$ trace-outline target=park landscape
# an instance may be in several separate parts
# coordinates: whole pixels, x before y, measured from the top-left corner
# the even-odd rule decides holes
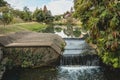
[[[71,1],[63,0],[51,0],[51,2],[55,2],[56,6],[52,6],[53,10],[49,7],[51,6],[46,4],[50,2],[49,0],[42,1],[38,4],[43,6],[42,7],[38,6],[34,6],[34,10],[31,10],[31,6],[34,4],[26,6],[24,0],[22,4],[24,7],[21,9],[19,5],[16,9],[9,0],[0,0],[0,76],[1,80],[120,80],[120,1],[118,0],[69,0]],[[60,13],[61,9],[64,10],[62,6],[67,5],[66,9],[68,5],[67,3],[71,4],[67,10]],[[56,5],[61,5],[59,9],[55,10],[58,6]],[[33,3],[35,4],[38,2],[37,1]],[[31,2],[33,1],[28,1]]]

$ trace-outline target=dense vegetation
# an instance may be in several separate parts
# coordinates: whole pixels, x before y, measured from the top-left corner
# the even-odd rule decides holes
[[[32,48],[28,49],[22,48],[23,49],[19,48],[13,48],[11,49],[4,49],[5,54],[4,55],[5,59],[4,57],[4,62],[6,62],[6,66],[9,68],[11,68],[15,66],[28,67],[34,67],[39,64],[42,64],[40,63],[43,56],[43,54],[39,53],[34,53],[32,52]],[[34,50],[36,50],[35,48]]]
[[[3,0],[0,0],[0,7],[6,6],[7,2]]]
[[[7,24],[8,24],[12,21],[13,17],[10,10],[9,9],[9,5],[7,4],[8,3],[3,0],[0,0],[0,14],[1,12],[0,16],[0,20],[3,21],[4,25]]]
[[[39,22],[50,23],[53,21],[53,17],[51,13],[51,11],[47,10],[47,7],[45,5],[43,9],[44,10],[40,9],[36,8],[36,9],[33,14],[33,19]]]
[[[40,22],[49,23],[53,22],[53,17],[51,13],[47,8],[45,5],[43,9],[41,9],[35,8],[37,9],[33,12],[30,11],[28,7],[25,6],[22,11],[20,10],[14,9],[9,5],[11,4],[9,4],[3,0],[0,0],[0,22],[1,20],[3,24],[4,22],[4,25],[12,23],[28,22],[33,21]]]
[[[31,11],[30,10],[26,5],[23,9],[23,10],[16,9],[12,8],[10,4],[9,4],[4,0],[0,0],[0,25],[4,23],[4,25],[6,25],[18,23],[29,22],[34,22],[32,21],[37,22],[39,22],[47,24],[52,24],[50,23],[57,25],[66,25],[67,23],[66,24],[67,20],[65,20],[69,17],[72,17],[73,9],[72,7],[71,10],[66,12],[63,14],[59,15],[55,15],[53,16],[50,10],[48,10],[46,5],[45,4],[43,8],[40,8],[36,7],[36,8],[33,12]],[[74,22],[75,23],[77,24],[77,22],[75,19]]]
[[[115,68],[120,68],[120,1],[118,0],[76,0],[74,1],[75,7],[75,16],[79,18],[82,22],[85,29],[89,30],[89,34],[90,36],[87,40],[87,41],[96,45],[97,45],[98,51],[98,55],[102,58],[103,62],[107,64],[108,65],[113,66]]]

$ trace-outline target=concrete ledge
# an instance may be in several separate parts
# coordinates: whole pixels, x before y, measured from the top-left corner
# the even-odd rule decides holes
[[[13,61],[14,65],[18,66],[33,67],[49,66],[53,66],[57,64],[58,64],[60,56],[62,55],[62,50],[65,44],[65,41],[59,36],[55,34],[47,33],[43,33],[27,32],[19,32],[21,33],[16,33],[4,36],[1,36],[0,39],[0,43],[3,47],[4,56]]]
[[[61,54],[61,51],[63,46],[61,45],[65,44],[64,40],[59,36],[55,34],[47,33],[42,33],[28,32],[20,32],[22,33],[18,32],[20,33],[16,33],[0,37],[0,42],[1,46],[3,46],[7,48],[10,47],[37,47],[48,46],[52,48],[56,51],[57,51],[57,53]]]

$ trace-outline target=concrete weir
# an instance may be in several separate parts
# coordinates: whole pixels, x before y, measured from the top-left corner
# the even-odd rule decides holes
[[[56,62],[59,61],[59,57],[60,57],[62,53],[62,49],[64,48],[65,43],[63,39],[59,36],[55,34],[47,33],[43,33],[27,32],[20,32],[16,33],[5,36],[0,37],[0,45],[3,49],[2,48],[4,56],[5,57],[9,58],[7,59],[12,59],[13,61],[11,62],[15,64],[14,65],[18,66],[27,67],[35,67],[48,66],[52,66],[56,65]]]

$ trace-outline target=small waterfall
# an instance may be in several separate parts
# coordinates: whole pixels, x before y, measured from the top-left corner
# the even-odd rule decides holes
[[[63,55],[61,58],[61,63],[59,64],[63,66],[64,65],[76,65],[89,66],[99,66],[99,60],[98,56],[94,55],[82,55],[74,54],[76,55],[68,54],[67,55]]]
[[[76,39],[66,39],[67,47],[66,45],[65,50],[62,57],[61,58],[60,64],[61,66],[66,65],[74,65],[89,66],[99,66],[99,62],[100,62],[99,58],[96,54],[95,56],[95,51],[90,48],[85,42],[84,40]]]
[[[61,58],[60,64],[59,71],[58,79],[56,80],[102,80],[100,79],[105,80],[102,72],[100,72],[101,70],[100,66],[98,65],[100,65],[100,61],[99,57],[95,54],[95,50],[94,50],[89,46],[88,45],[84,40],[80,39],[74,39],[76,38],[72,39],[74,38],[70,39],[71,38],[67,39],[67,37],[65,40],[67,44],[65,48],[65,50]]]

